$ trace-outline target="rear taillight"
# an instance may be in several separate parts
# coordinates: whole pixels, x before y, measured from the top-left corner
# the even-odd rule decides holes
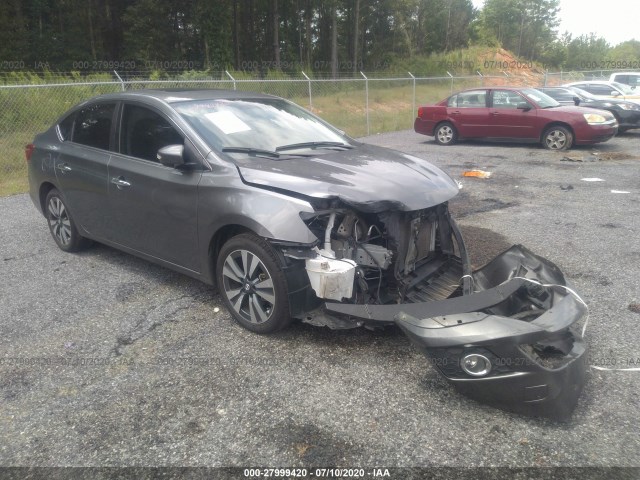
[[[418,117],[422,118],[423,116],[423,107],[419,107],[418,110]]]
[[[30,159],[35,148],[34,144],[29,144],[25,146],[25,155],[27,163]]]

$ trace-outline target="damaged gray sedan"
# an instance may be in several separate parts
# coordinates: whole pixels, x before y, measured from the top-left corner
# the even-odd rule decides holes
[[[586,314],[586,306],[567,285],[557,266],[517,245],[473,273],[462,236],[448,209],[448,201],[458,193],[458,185],[446,173],[416,156],[359,143],[293,103],[273,96],[232,91],[143,90],[100,96],[76,106],[26,148],[32,201],[46,218],[54,240],[64,251],[76,251],[95,240],[218,286],[222,298],[235,320],[247,329],[261,333],[275,332],[295,320],[332,328],[375,327],[397,324],[456,388],[475,399],[518,412],[564,419],[571,414],[584,384],[585,345],[574,327]]]

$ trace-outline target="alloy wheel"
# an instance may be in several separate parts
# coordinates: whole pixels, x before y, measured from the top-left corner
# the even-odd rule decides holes
[[[256,324],[264,323],[268,320],[273,312],[275,301],[275,290],[272,278],[264,263],[253,253],[247,250],[242,249],[231,252],[225,259],[222,272],[223,286],[224,291],[235,312],[247,321]]]
[[[71,223],[66,209],[63,203],[59,197],[54,196],[50,198],[48,205],[49,222],[52,233],[59,241],[62,245],[66,246],[70,244],[72,237]]]
[[[444,144],[449,143],[452,141],[454,135],[453,130],[450,126],[446,125],[439,128],[437,133],[439,141]]]
[[[564,148],[567,143],[567,138],[566,134],[561,130],[557,130],[555,129],[548,132],[545,138],[546,143],[549,149],[560,150]]]

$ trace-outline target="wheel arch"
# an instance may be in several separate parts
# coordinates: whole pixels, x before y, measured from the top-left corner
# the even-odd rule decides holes
[[[46,215],[46,208],[45,201],[47,196],[50,191],[57,188],[53,183],[46,181],[41,184],[39,188],[38,199],[39,204],[42,215]]]
[[[565,122],[561,121],[552,121],[545,125],[542,130],[539,139],[541,143],[544,141],[544,136],[550,128],[560,126],[568,129],[573,137],[575,143],[575,132],[571,125]]]

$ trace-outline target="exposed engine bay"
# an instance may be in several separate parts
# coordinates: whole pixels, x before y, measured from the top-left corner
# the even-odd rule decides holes
[[[448,298],[460,289],[460,282],[463,272],[459,245],[453,233],[446,203],[429,209],[410,212],[361,213],[348,208],[335,208],[317,212],[303,219],[312,231],[322,242],[313,249],[305,259],[311,286],[319,298],[337,301],[348,301],[359,304],[390,304],[433,301]]]

